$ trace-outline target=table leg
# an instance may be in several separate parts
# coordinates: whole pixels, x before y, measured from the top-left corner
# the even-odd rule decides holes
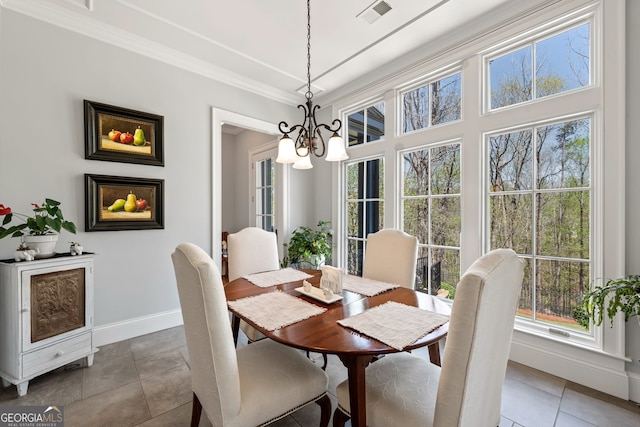
[[[360,355],[355,355],[344,354],[338,356],[348,371],[348,379],[351,414],[351,425],[354,427],[366,427],[366,399],[365,376],[365,368],[372,360],[374,356]]]
[[[231,323],[234,341],[234,345],[237,345],[238,339],[240,322],[240,318],[234,314],[232,312],[231,314]]]
[[[428,350],[431,363],[441,367],[440,348],[439,341],[434,343],[428,346]]]

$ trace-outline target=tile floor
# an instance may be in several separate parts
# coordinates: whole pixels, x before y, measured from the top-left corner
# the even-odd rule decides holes
[[[15,387],[11,386],[0,390],[0,406],[21,405],[64,405],[65,427],[106,426],[176,427],[189,425],[191,409],[190,373],[186,362],[188,358],[183,327],[178,327],[104,346],[96,353],[93,367],[85,368],[82,363],[69,365],[30,381],[27,396],[18,399]],[[501,427],[586,427],[590,426],[615,427],[640,427],[640,408],[633,403],[621,400],[515,363],[510,362],[503,390]],[[318,426],[320,411],[318,405],[310,405],[271,425],[278,427]],[[330,377],[329,391],[335,393],[335,386],[346,377],[346,370],[334,355],[329,358],[328,373]],[[211,426],[209,422],[203,419],[199,426]],[[331,394],[332,401],[335,408],[335,396]]]

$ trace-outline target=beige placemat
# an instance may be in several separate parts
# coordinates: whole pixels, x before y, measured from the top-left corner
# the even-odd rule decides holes
[[[428,311],[412,306],[391,301],[367,310],[357,315],[337,321],[338,323],[384,343],[398,350],[402,350],[407,346],[412,344],[432,331],[449,321],[449,316]]]
[[[302,271],[291,268],[286,268],[284,269],[276,270],[264,272],[243,276],[247,280],[259,287],[267,287],[306,279],[313,276]]]
[[[373,296],[398,287],[399,285],[388,283],[353,275],[345,275],[343,278],[343,290],[347,290],[353,292],[369,297]]]
[[[326,309],[315,305],[280,291],[275,291],[267,293],[228,302],[228,306],[244,317],[249,319],[266,330],[271,331],[287,326],[300,321],[323,313]]]

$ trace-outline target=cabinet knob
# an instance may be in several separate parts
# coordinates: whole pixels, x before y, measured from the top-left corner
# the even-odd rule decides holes
[[[64,355],[65,354],[63,350],[59,350],[56,354],[57,357],[60,357]]]

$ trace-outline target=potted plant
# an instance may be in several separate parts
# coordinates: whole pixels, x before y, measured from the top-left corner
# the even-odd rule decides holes
[[[0,216],[4,216],[0,230],[0,239],[7,237],[22,237],[23,242],[27,245],[29,249],[36,249],[40,251],[35,258],[45,258],[53,255],[59,232],[64,229],[71,233],[75,234],[77,229],[73,222],[65,220],[62,212],[59,206],[60,202],[48,198],[41,204],[32,204],[33,215],[29,216],[21,213],[13,212],[11,208],[0,204]],[[15,216],[22,221],[22,223],[9,226]]]
[[[284,245],[287,255],[283,261],[283,265],[289,265],[304,266],[303,263],[307,263],[313,268],[317,269],[324,265],[326,259],[330,258],[332,253],[332,230],[330,229],[331,221],[319,221],[317,225],[318,229],[314,230],[309,227],[302,226],[295,229],[288,244]]]
[[[585,293],[580,306],[584,311],[587,317],[593,321],[596,326],[602,323],[605,311],[611,322],[618,311],[623,313],[626,321],[631,317],[640,315],[640,275],[629,275],[628,277],[607,280],[604,285],[597,286]]]

